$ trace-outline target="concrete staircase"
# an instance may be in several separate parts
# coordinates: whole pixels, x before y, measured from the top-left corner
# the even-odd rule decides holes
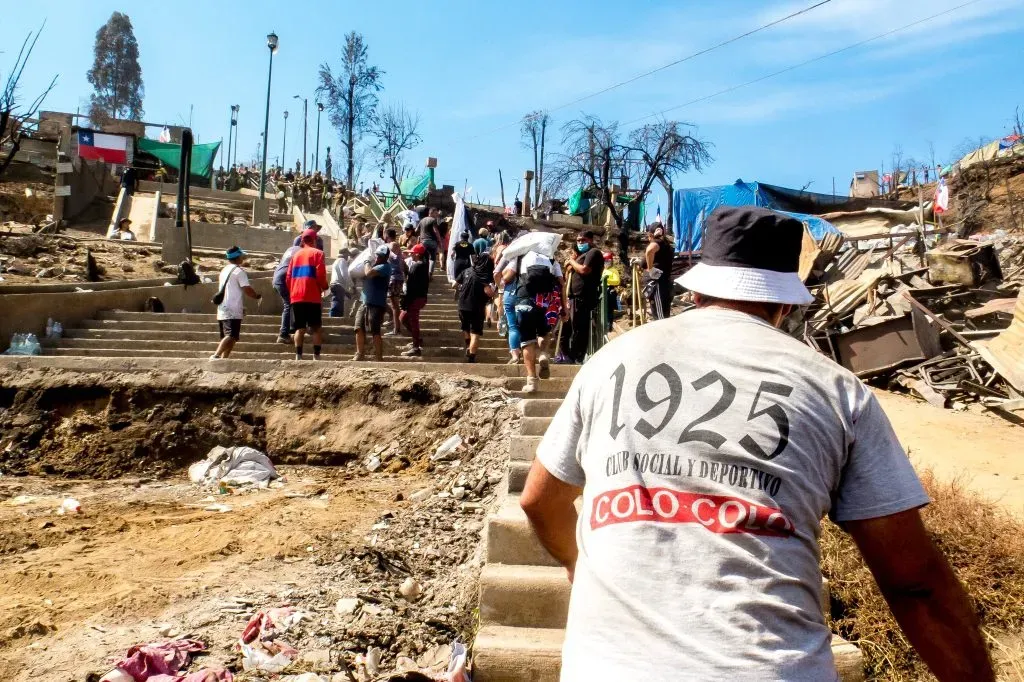
[[[519,505],[519,496],[541,438],[561,402],[562,396],[543,395],[522,402],[523,417],[520,435],[512,436],[507,494],[496,511],[487,518],[485,537],[486,562],[480,578],[480,628],[474,646],[474,681],[479,682],[558,682],[562,645],[567,616],[570,588],[565,572],[539,543]],[[833,639],[832,649],[840,679],[844,682],[858,682],[864,679],[861,651],[836,635]],[[823,594],[823,608],[828,609],[827,582]]]
[[[108,310],[65,330],[63,339],[42,339],[45,356],[144,358],[149,357],[207,359],[214,351],[219,340],[218,326],[214,314],[180,313],[151,313]],[[385,336],[384,361],[396,363],[465,363],[465,350],[455,302],[447,291],[431,294],[421,317],[425,348],[422,358],[405,358],[400,355],[410,338],[404,336]],[[291,346],[278,343],[280,315],[258,313],[245,316],[240,340],[231,356],[235,359],[291,359],[295,352]],[[323,351],[325,360],[349,361],[356,351],[352,317],[330,318],[324,313],[325,342]],[[485,331],[477,361],[484,365],[503,365],[508,360],[507,341],[498,336],[496,328]],[[312,355],[311,340],[307,334],[305,350],[308,357]]]

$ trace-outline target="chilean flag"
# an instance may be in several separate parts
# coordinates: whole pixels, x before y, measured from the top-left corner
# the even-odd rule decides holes
[[[82,159],[104,161],[112,164],[127,165],[127,145],[130,141],[129,137],[94,132],[87,130],[78,131],[79,155]]]

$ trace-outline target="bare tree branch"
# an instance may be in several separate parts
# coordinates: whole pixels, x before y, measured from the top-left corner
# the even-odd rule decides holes
[[[30,33],[23,42],[0,95],[0,148],[9,147],[6,155],[0,157],[0,177],[6,171],[20,148],[25,122],[34,117],[45,99],[55,86],[58,76],[54,76],[48,86],[26,107],[19,106],[18,97],[19,84],[26,65],[45,26],[45,21],[34,34]]]
[[[376,139],[374,150],[382,171],[388,172],[397,192],[401,193],[400,184],[408,170],[404,154],[420,144],[421,138],[418,132],[419,122],[419,114],[411,113],[401,104],[394,104],[384,108],[376,118],[370,132]]]

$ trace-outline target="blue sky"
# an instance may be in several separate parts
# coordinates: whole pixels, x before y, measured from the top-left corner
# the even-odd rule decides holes
[[[415,166],[431,155],[439,158],[437,181],[471,189],[470,197],[498,203],[498,168],[503,171],[508,202],[533,157],[520,146],[518,119],[529,110],[554,108],[813,4],[813,0],[762,2],[743,0],[614,3],[606,0],[507,3],[454,1],[373,3],[344,1],[237,2],[181,0],[175,4],[55,0],[45,3],[17,2],[3,11],[11,38],[0,54],[0,75],[10,67],[14,38],[48,22],[22,83],[27,97],[59,72],[59,83],[43,108],[70,111],[86,107],[94,34],[116,9],[130,14],[140,46],[146,121],[182,124],[190,119],[201,143],[227,137],[230,104],[241,104],[239,157],[254,158],[263,122],[267,64],[266,33],[276,30],[282,46],[274,61],[270,134],[270,159],[281,154],[283,111],[288,108],[287,163],[294,164],[302,145],[301,104],[293,95],[310,97],[310,154],[315,140],[316,114],[312,103],[318,64],[338,62],[343,35],[351,29],[365,34],[372,61],[385,71],[382,102],[402,102],[420,114],[423,144],[411,154]],[[1007,134],[1016,105],[1024,109],[1024,70],[1020,69],[1024,28],[1024,0],[980,0],[950,14],[864,46],[717,97],[665,113],[663,117],[691,122],[714,146],[715,162],[703,173],[676,178],[676,187],[722,184],[741,178],[824,192],[844,192],[854,171],[888,166],[897,143],[905,155],[927,163],[931,144],[941,162],[965,139]],[[961,4],[965,0],[835,0],[770,30],[554,113],[548,148],[557,150],[560,124],[585,112],[626,123],[729,88]],[[331,145],[336,172],[344,165],[338,136],[322,118],[321,146]],[[369,184],[380,175],[369,157],[362,166],[362,179]]]

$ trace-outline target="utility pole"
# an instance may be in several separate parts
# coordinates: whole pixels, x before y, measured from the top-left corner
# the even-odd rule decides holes
[[[303,174],[308,174],[308,162],[307,145],[308,135],[307,131],[308,125],[308,99],[303,97],[300,95],[295,95],[292,99],[301,99],[303,102],[304,122],[303,135],[304,133],[303,143],[302,170]]]
[[[284,134],[282,144],[281,166],[283,167],[284,159],[286,159],[286,151],[287,129],[287,122],[289,113],[286,109],[284,112]]]
[[[324,110],[324,105],[317,101],[317,107],[318,111],[317,116],[316,150],[315,155],[315,171],[319,171],[319,156],[320,134],[320,123],[321,115]]]

